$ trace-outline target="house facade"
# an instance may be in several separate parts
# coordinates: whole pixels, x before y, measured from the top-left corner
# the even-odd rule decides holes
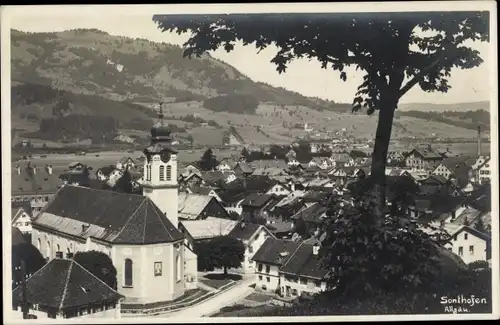
[[[261,247],[267,238],[275,238],[272,234],[266,227],[262,225],[252,224],[244,222],[239,222],[231,231],[228,235],[232,237],[241,240],[245,246],[245,251],[244,260],[242,263],[242,271],[246,274],[252,274],[255,272],[256,264],[252,259],[254,255]]]
[[[467,264],[477,261],[487,261],[491,260],[491,238],[487,235],[478,231],[473,228],[464,225],[459,228],[451,237],[450,241],[444,246],[456,254]]]
[[[436,168],[440,164],[444,157],[438,153],[434,152],[431,148],[420,150],[422,149],[414,149],[406,156],[405,161],[406,167],[410,167],[413,170],[432,170]]]

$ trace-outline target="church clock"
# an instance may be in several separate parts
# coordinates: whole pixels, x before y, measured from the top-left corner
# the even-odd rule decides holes
[[[165,151],[164,150],[161,154],[161,158],[162,162],[167,163],[170,161],[171,155],[169,152]]]

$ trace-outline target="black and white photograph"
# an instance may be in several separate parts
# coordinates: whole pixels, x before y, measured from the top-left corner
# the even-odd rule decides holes
[[[125,322],[232,322],[285,321],[496,319],[500,318],[499,279],[497,18],[495,1],[404,1],[396,2],[279,3],[132,5],[14,5],[1,8],[2,104],[3,311],[5,324]]]

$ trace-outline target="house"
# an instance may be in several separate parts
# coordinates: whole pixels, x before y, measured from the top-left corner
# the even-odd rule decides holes
[[[452,234],[450,241],[445,245],[448,249],[459,256],[467,264],[476,261],[491,261],[491,237],[473,228],[463,224],[456,232]]]
[[[31,208],[34,214],[38,213],[49,201],[64,184],[57,174],[53,172],[53,167],[50,165],[46,165],[45,168],[40,168],[28,162],[24,167],[17,165],[12,173],[11,184],[11,201],[26,201],[30,202]]]
[[[221,171],[231,171],[236,167],[237,163],[227,158],[225,158],[217,165],[216,170]]]
[[[186,240],[186,245],[192,249],[193,249],[195,243],[201,241],[211,239],[218,236],[225,236],[229,234],[232,230],[238,223],[237,221],[226,219],[209,217],[203,220],[184,220],[180,222],[179,229],[185,236]]]
[[[97,179],[101,181],[106,181],[111,173],[116,169],[116,167],[112,165],[108,165],[110,166],[104,166],[97,169],[95,173]]]
[[[178,200],[178,214],[180,219],[187,220],[202,220],[208,217],[213,217],[229,219],[229,214],[227,211],[215,197],[206,195],[182,193],[179,193]]]
[[[298,219],[302,219],[305,223],[307,227],[310,231],[314,231],[322,225],[323,220],[327,218],[327,206],[324,202],[320,201],[313,201],[307,204],[307,199],[305,196],[303,199],[306,203],[306,207],[300,210],[290,218],[293,222],[297,222]]]
[[[69,170],[80,170],[86,167],[84,166],[86,165],[81,164],[83,163],[77,162],[73,162],[68,165]]]
[[[108,176],[106,183],[108,186],[112,188],[116,186],[117,181],[124,175],[124,171],[119,169],[114,169]]]
[[[275,237],[279,239],[290,239],[293,237],[294,231],[294,223],[292,222],[273,222],[265,225],[274,236]]]
[[[245,198],[241,204],[242,208],[242,212],[241,216],[248,222],[257,221],[260,219],[268,220],[268,211],[277,203],[281,200],[274,195],[263,194],[255,193],[251,193]]]
[[[475,181],[476,181],[481,184],[491,183],[491,170],[492,170],[490,165],[492,161],[488,158],[482,164],[477,167],[475,175]]]
[[[490,160],[490,157],[488,156],[476,156],[470,160],[470,163],[471,169],[476,170],[482,165],[487,161],[485,160]]]
[[[319,250],[319,246],[302,242],[298,242],[268,238],[259,250],[254,255],[253,259],[257,264],[256,274],[257,276],[257,287],[263,290],[273,292],[278,291],[282,296],[290,298],[294,297],[298,297],[303,293],[312,294],[327,290],[327,277],[330,273],[328,269],[324,267],[318,254]]]
[[[254,170],[258,169],[262,169],[275,168],[281,170],[285,170],[288,166],[288,165],[285,159],[261,159],[263,160],[258,160],[250,162],[249,164],[252,168]]]
[[[193,172],[188,174],[184,173],[180,176],[178,181],[181,186],[184,187],[199,187],[206,184],[201,174],[195,173],[197,172]]]
[[[247,162],[241,161],[239,162],[238,162],[236,166],[233,170],[237,176],[247,176],[252,174],[254,170]]]
[[[313,245],[302,242],[300,246],[293,252],[280,268],[279,272],[280,276],[280,290],[282,296],[289,298],[300,297],[303,293],[310,294],[314,294],[328,290],[328,278],[330,271],[326,266],[325,268],[319,255],[319,246],[315,244]]]
[[[410,167],[414,170],[424,170],[435,169],[442,161],[444,157],[440,154],[436,152],[429,146],[425,149],[421,149],[415,148],[406,156],[405,161],[406,167]]]
[[[281,196],[285,195],[285,196],[291,193],[291,190],[287,185],[277,181],[269,187],[265,193],[265,194],[270,195],[274,195]]]
[[[11,213],[12,211],[11,222],[12,226],[18,229],[24,234],[31,234],[32,230],[32,225],[31,227],[32,219],[32,209],[30,203],[26,201],[11,202]]]
[[[281,294],[279,269],[290,256],[300,246],[300,242],[296,242],[288,240],[269,238],[268,237],[260,248],[255,254],[252,259],[257,265],[255,272],[257,278],[256,287],[261,290],[273,293],[278,290]]]
[[[285,157],[289,159],[294,158],[298,157],[297,156],[297,153],[293,148],[289,150],[285,155]]]
[[[123,170],[134,169],[136,166],[135,161],[130,157],[123,157],[117,162],[116,167],[118,169]]]
[[[214,197],[217,201],[222,202],[222,200],[216,192],[215,190],[209,187],[195,186],[191,186],[193,187],[187,187],[186,189],[187,193],[193,194],[197,194],[207,196]]]
[[[309,167],[318,167],[321,169],[327,169],[330,165],[328,161],[328,159],[326,159],[319,157],[314,157],[309,161],[308,166]]]
[[[120,306],[124,297],[72,259],[58,259],[52,260],[26,280],[26,301],[29,306],[29,313],[31,317],[40,319],[49,318],[53,319],[80,318],[120,318]],[[21,285],[13,290],[13,306],[17,316],[22,319],[22,311],[23,295]]]
[[[451,179],[449,178],[452,177],[463,179],[467,181],[468,177],[469,166],[465,163],[465,159],[461,157],[450,157],[444,159],[432,172],[433,175],[437,175],[442,176],[447,179]]]
[[[335,166],[342,167],[349,167],[354,166],[354,159],[347,153],[332,153],[331,158],[334,162],[335,160]]]
[[[242,271],[246,274],[252,274],[255,272],[255,268],[256,264],[252,259],[254,255],[261,247],[267,238],[275,238],[272,234],[265,226],[256,224],[248,223],[244,221],[240,221],[231,231],[228,236],[235,238],[243,242],[245,249],[244,261],[242,263]]]

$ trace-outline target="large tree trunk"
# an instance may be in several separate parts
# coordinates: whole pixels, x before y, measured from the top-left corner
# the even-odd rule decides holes
[[[394,114],[397,104],[397,98],[390,98],[382,102],[380,107],[374,147],[372,158],[371,172],[372,186],[372,202],[373,212],[378,221],[376,222],[380,222],[385,209],[386,197],[386,182],[385,171],[389,145],[391,137],[392,127]]]

